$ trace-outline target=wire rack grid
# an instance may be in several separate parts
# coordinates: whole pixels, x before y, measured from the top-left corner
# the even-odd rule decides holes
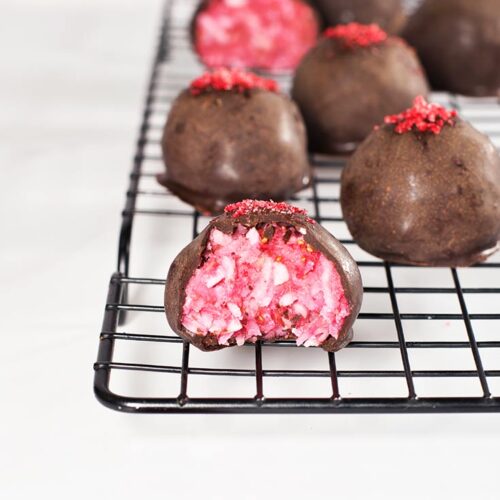
[[[110,281],[95,371],[94,390],[99,401],[112,409],[130,412],[306,413],[443,412],[477,412],[500,411],[500,258],[494,257],[489,262],[466,269],[420,268],[386,263],[362,251],[352,239],[342,218],[339,203],[339,179],[344,160],[311,156],[315,174],[313,186],[293,199],[342,241],[356,259],[362,273],[365,289],[363,308],[356,324],[354,341],[344,350],[335,354],[316,349],[297,348],[290,342],[262,343],[210,353],[202,353],[169,331],[164,315],[163,294],[164,277],[173,258],[209,221],[155,183],[155,174],[163,169],[160,151],[161,133],[171,101],[202,69],[192,54],[187,26],[195,5],[193,1],[167,1],[150,79],[120,232],[118,266]],[[500,147],[500,106],[492,99],[469,99],[446,94],[435,94],[433,99],[456,108]],[[282,76],[279,81],[285,89],[289,87],[289,77]]]

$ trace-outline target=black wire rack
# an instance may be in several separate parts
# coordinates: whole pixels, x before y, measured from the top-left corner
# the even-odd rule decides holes
[[[386,263],[363,252],[351,238],[342,219],[339,203],[339,181],[343,160],[312,156],[315,173],[313,186],[293,199],[294,203],[308,209],[311,215],[340,239],[358,261],[365,286],[364,304],[355,328],[354,341],[345,349],[335,354],[312,348],[298,348],[291,342],[259,343],[212,353],[203,353],[182,340],[169,330],[164,316],[163,293],[164,277],[173,258],[209,221],[155,183],[155,174],[163,170],[159,146],[162,128],[172,99],[201,69],[191,52],[187,26],[194,2],[167,1],[146,99],[121,226],[117,271],[111,276],[95,370],[94,390],[99,401],[109,408],[128,412],[299,413],[500,412],[500,258],[494,257],[489,262],[466,269],[416,268]],[[461,114],[500,145],[500,106],[492,99],[472,99],[437,93],[433,98],[459,110]],[[284,76],[280,82],[286,89],[290,82]]]

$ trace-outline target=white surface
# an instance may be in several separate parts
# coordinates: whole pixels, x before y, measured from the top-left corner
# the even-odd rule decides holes
[[[500,432],[500,415],[376,416],[136,416],[114,413],[97,404],[92,393],[92,369],[109,275],[115,264],[118,225],[161,1],[1,0],[0,51],[2,74],[0,81],[0,267],[0,345],[2,423],[0,431],[0,499],[56,498],[206,498],[210,499],[301,498],[467,498],[496,499]]]

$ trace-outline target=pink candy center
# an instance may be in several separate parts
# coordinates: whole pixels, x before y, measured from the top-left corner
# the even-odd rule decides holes
[[[182,324],[191,334],[203,336],[214,334],[220,345],[228,345],[232,339],[239,345],[259,339],[270,340],[295,338],[298,345],[319,346],[330,337],[337,338],[344,322],[350,311],[338,272],[331,261],[305,242],[302,232],[273,223],[258,229],[238,225],[234,234],[228,235],[214,228],[211,232],[204,256],[204,263],[195,271],[186,288],[186,299],[183,307]]]
[[[195,27],[195,41],[196,49],[203,62],[210,67],[225,66],[274,70],[283,70],[295,68],[305,53],[315,44],[318,33],[318,24],[313,11],[305,2],[294,0],[210,0],[208,5],[197,17]]]

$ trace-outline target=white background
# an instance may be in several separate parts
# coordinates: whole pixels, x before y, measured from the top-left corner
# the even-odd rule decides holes
[[[498,499],[498,457],[500,446],[500,415],[348,416],[138,416],[113,413],[97,403],[92,392],[92,373],[109,274],[115,266],[116,245],[122,205],[161,5],[161,0],[0,0],[0,371],[0,498],[7,500],[41,498],[168,498],[247,499],[264,498]]]

